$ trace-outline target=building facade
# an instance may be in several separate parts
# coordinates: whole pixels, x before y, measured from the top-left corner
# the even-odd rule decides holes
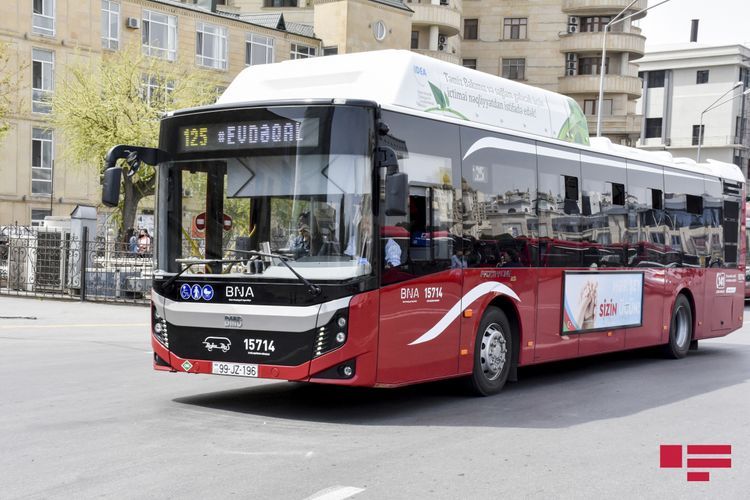
[[[65,159],[63,141],[49,123],[51,109],[48,100],[64,77],[67,66],[83,58],[100,57],[109,51],[119,50],[131,43],[140,44],[145,54],[170,60],[179,60],[194,65],[197,71],[209,71],[227,84],[246,66],[306,56],[321,51],[321,40],[310,35],[253,24],[228,14],[215,13],[192,4],[162,0],[21,0],[0,3],[0,39],[10,56],[6,69],[17,82],[12,100],[13,104],[9,118],[10,130],[0,143],[0,226],[17,223],[23,225],[36,224],[47,215],[68,215],[77,204],[99,205],[100,186],[95,167],[69,164]]]
[[[643,96],[638,102],[638,111],[643,116],[642,131],[637,146],[644,149],[669,151],[673,156],[697,159],[698,146],[701,142],[701,161],[713,159],[739,165],[747,177],[750,166],[750,131],[748,127],[750,96],[743,93],[750,87],[750,48],[740,45],[709,46],[690,43],[650,50],[639,62],[643,82]]]
[[[197,70],[217,72],[227,84],[246,66],[296,58],[384,49],[406,49],[568,95],[576,100],[587,115],[592,134],[595,129],[603,31],[607,23],[630,4],[630,0],[21,0],[14,2],[0,2],[0,42],[9,46],[12,67],[20,68],[16,103],[9,134],[0,142],[0,223],[34,224],[46,215],[66,215],[79,203],[96,204],[99,196],[98,178],[92,168],[66,164],[60,140],[48,123],[49,106],[46,102],[71,61],[82,54],[95,58],[133,42],[142,44],[144,52],[155,57],[191,62]],[[641,135],[641,119],[636,115],[635,100],[642,93],[633,59],[643,54],[645,39],[635,24],[637,16],[615,25],[607,37],[603,107],[603,133],[617,143],[632,145]],[[646,7],[647,0],[637,0],[626,13],[631,14]]]
[[[595,133],[604,28],[622,10],[628,8],[623,17],[633,14],[647,7],[647,0],[638,0],[629,7],[630,0],[464,0],[461,51],[461,61],[463,65],[568,95],[576,100],[588,118],[590,133]],[[641,120],[636,113],[635,101],[641,95],[641,83],[638,77],[638,68],[632,61],[645,53],[645,38],[636,24],[646,13],[642,13],[612,26],[607,34],[602,119],[602,134],[618,144],[634,145],[640,135]]]

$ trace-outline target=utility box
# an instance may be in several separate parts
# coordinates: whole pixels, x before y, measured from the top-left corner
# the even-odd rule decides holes
[[[97,215],[96,207],[91,206],[81,205],[77,205],[70,215],[70,242],[68,264],[68,286],[73,289],[80,289],[82,284],[81,281],[81,266],[90,267],[93,260],[93,251],[84,251],[94,239],[96,235]],[[83,240],[87,240],[85,245]]]

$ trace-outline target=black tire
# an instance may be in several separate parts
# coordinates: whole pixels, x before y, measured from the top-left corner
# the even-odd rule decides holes
[[[683,294],[679,294],[676,300],[672,312],[669,333],[669,338],[668,343],[662,346],[662,352],[665,357],[672,359],[680,359],[686,356],[691,344],[693,333],[693,315],[689,300]]]
[[[488,396],[498,393],[507,382],[513,361],[513,338],[511,326],[504,312],[498,308],[490,307],[486,311],[479,325],[475,340],[473,372],[469,380],[470,386],[474,393],[480,396]]]

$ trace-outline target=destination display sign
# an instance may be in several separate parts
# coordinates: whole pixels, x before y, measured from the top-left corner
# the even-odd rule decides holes
[[[240,122],[230,122],[184,126],[178,128],[178,152],[192,152],[239,149],[258,149],[288,147],[316,147],[319,143],[319,118],[304,118],[302,119],[287,119]]]

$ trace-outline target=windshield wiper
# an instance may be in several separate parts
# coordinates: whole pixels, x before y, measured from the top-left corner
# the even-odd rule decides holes
[[[298,273],[286,262],[289,258],[285,256],[278,254],[244,250],[230,250],[231,252],[250,255],[260,257],[267,257],[279,259],[280,262],[285,266],[302,282],[308,287],[310,295],[318,295],[321,291],[320,287],[312,283]]]
[[[175,262],[181,264],[187,264],[180,271],[170,278],[160,286],[160,291],[166,291],[174,282],[178,278],[186,271],[194,265],[204,264],[226,264],[230,263],[232,264],[245,262],[243,259],[175,259]]]

